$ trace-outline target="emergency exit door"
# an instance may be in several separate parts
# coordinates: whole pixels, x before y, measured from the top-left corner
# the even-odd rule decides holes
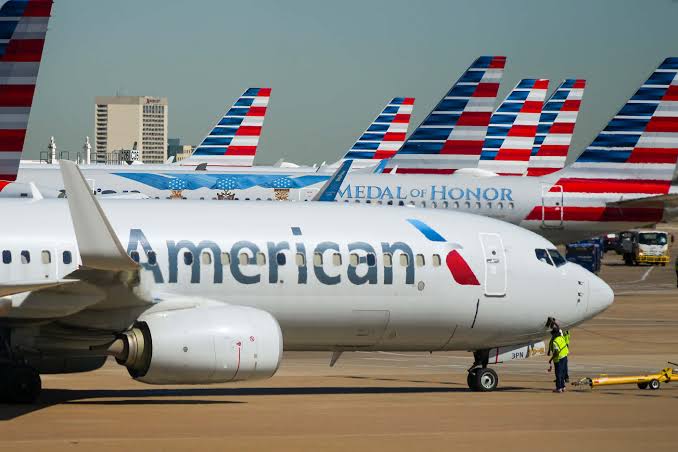
[[[507,277],[507,270],[506,257],[501,236],[495,233],[480,233],[480,239],[483,251],[485,266],[484,291],[485,295],[489,297],[502,297],[506,295]]]

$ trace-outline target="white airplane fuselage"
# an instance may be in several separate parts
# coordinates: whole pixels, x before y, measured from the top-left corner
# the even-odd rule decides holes
[[[123,331],[145,311],[217,303],[252,307],[268,312],[280,323],[285,350],[371,349],[376,350],[468,350],[528,342],[544,337],[547,318],[558,318],[564,326],[575,325],[598,314],[612,302],[612,291],[604,282],[578,265],[567,263],[557,266],[538,260],[535,250],[556,248],[542,237],[506,223],[468,214],[426,209],[406,209],[325,203],[224,203],[112,200],[101,203],[117,235],[129,254],[137,253],[143,269],[130,294],[100,286],[89,295],[52,292],[43,298],[40,291],[13,295],[2,323],[17,326],[24,348],[43,351],[88,347],[109,339],[110,331]],[[0,281],[58,280],[78,269],[78,248],[66,200],[3,200],[2,207],[5,220],[0,226],[0,251],[10,251],[12,261],[0,264]],[[89,340],[49,335],[49,322],[57,318],[61,328],[90,331]],[[142,306],[126,299],[139,294],[155,302]],[[64,252],[71,252],[72,261],[64,263]],[[148,264],[153,253],[157,264]],[[106,334],[95,340],[97,330]]]
[[[565,243],[589,238],[605,233],[652,225],[671,216],[662,205],[639,207],[610,207],[608,203],[654,196],[646,193],[615,192],[604,185],[605,181],[586,181],[583,187],[573,191],[558,184],[558,174],[539,177],[499,176],[481,177],[465,174],[443,175],[409,175],[369,174],[350,172],[338,192],[337,200],[345,202],[421,207],[459,211],[487,216],[525,227],[556,243]],[[152,172],[136,168],[112,170],[90,167],[82,171],[94,189],[105,196],[122,197],[138,194],[154,198],[182,197],[188,199],[282,200],[304,201],[312,198],[328,178],[327,174],[300,171],[288,172],[285,168],[275,172],[256,168],[218,171],[178,171],[170,167],[164,172]],[[27,182],[34,182],[45,197],[56,197],[64,187],[58,167],[21,170],[18,184],[9,184],[0,193],[4,197],[31,196]]]

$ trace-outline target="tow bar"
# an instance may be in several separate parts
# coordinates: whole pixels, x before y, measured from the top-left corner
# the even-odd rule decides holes
[[[605,374],[592,378],[583,378],[576,382],[572,383],[573,386],[588,386],[592,388],[598,386],[628,384],[636,384],[639,389],[645,389],[658,390],[662,383],[668,383],[672,381],[678,381],[678,370],[671,367],[666,367],[656,374],[652,374],[637,376],[621,376],[611,377]],[[667,363],[677,367],[678,364],[671,362]]]

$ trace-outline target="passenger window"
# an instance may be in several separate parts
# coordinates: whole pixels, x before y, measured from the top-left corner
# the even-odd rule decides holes
[[[456,209],[460,208],[459,207],[459,202],[455,201],[453,204],[453,208]]]
[[[153,251],[149,251],[147,254],[148,264],[152,266],[158,265],[157,264],[157,257],[155,252]]]
[[[249,261],[249,258],[247,254],[243,252],[244,253],[240,253],[238,257],[238,262],[240,266],[243,266],[248,265]]]
[[[426,207],[426,203],[425,201],[421,201],[421,207]]]
[[[188,251],[187,250],[184,254],[183,258],[185,265],[192,265],[193,261],[193,256],[192,252]]]
[[[477,209],[481,209],[481,204],[480,202],[476,202],[475,204],[475,208]]]
[[[409,205],[414,206],[415,206],[415,201],[409,201]]]
[[[366,256],[366,261],[368,266],[372,267],[376,265],[376,256],[373,254],[372,253],[368,253]]]
[[[434,201],[431,202],[431,207],[435,209],[436,207],[437,209],[437,203]]]
[[[305,255],[302,253],[296,253],[296,265],[302,267],[300,266],[305,266],[306,262]]]
[[[317,252],[315,253],[314,254],[314,266],[322,266],[323,264],[323,258],[322,253]]]
[[[466,203],[465,201],[465,208],[469,209],[471,207],[471,203],[467,201]]]
[[[384,267],[392,267],[392,255],[389,253],[384,253],[383,256]]]
[[[46,250],[43,250],[41,253],[41,260],[43,264],[50,264],[51,262],[51,255],[50,251]]]
[[[333,265],[336,266],[341,266],[342,264],[342,257],[340,253],[334,253],[332,257]]]
[[[512,202],[511,201],[508,205],[509,209],[514,209],[514,203]]]
[[[354,253],[351,253],[349,257],[349,261],[350,265],[355,266],[357,266],[359,263],[359,258],[358,254]]]
[[[30,252],[26,250],[22,250],[21,253],[21,263],[24,264],[29,264],[30,262]]]
[[[231,261],[231,256],[229,252],[223,252],[221,256],[222,260],[222,265],[230,265]]]
[[[203,251],[201,254],[201,261],[202,265],[210,265],[212,262],[212,257],[210,253],[206,251]]]
[[[278,253],[276,256],[276,261],[279,266],[283,266],[286,265],[286,258],[285,254],[281,253]]]
[[[135,262],[138,263],[139,263],[139,255],[138,251],[132,251],[130,254],[131,259]]]
[[[4,265],[5,264],[10,264],[12,259],[11,255],[11,251],[7,250],[4,250],[2,253],[2,257]]]
[[[439,267],[441,264],[441,256],[438,254],[433,254],[432,259],[432,265],[435,267]]]
[[[556,267],[559,267],[563,265],[567,262],[565,258],[555,249],[549,249],[548,252],[552,260]]]
[[[497,203],[497,207],[500,211],[501,210],[505,207],[504,206],[502,202],[498,202],[500,203]]]
[[[423,254],[417,254],[416,257],[416,263],[417,267],[421,267],[425,265],[425,259]]]
[[[535,249],[535,254],[538,260],[539,260],[549,265],[553,265],[549,256],[546,250],[544,249]]]
[[[409,256],[406,254],[401,254],[400,257],[400,265],[404,267],[408,266],[409,264]]]
[[[488,202],[486,206],[489,210],[490,209],[492,208],[492,203],[490,202]]]
[[[264,253],[260,252],[256,254],[256,261],[257,265],[262,266],[266,265],[266,257]]]
[[[64,264],[68,265],[72,263],[72,255],[70,251],[64,251],[62,254],[62,260]]]
[[[404,206],[404,200],[403,202],[402,200],[398,202],[399,207],[400,206]]]
[[[445,200],[442,204],[443,208],[447,209],[449,207],[449,203],[446,201]]]
[[[390,200],[386,203],[389,205],[393,205],[393,201],[391,200]]]

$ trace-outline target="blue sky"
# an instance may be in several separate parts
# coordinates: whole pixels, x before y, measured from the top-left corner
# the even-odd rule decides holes
[[[37,158],[53,134],[60,150],[80,151],[85,135],[93,136],[94,96],[115,94],[167,96],[169,101],[169,137],[180,137],[185,143],[196,144],[233,101],[249,86],[272,87],[271,102],[256,162],[271,163],[282,157],[301,163],[333,161],[341,157],[388,100],[396,95],[416,97],[413,124],[418,124],[477,55],[506,55],[508,60],[500,95],[505,95],[520,78],[550,78],[552,90],[562,78],[586,78],[587,86],[573,144],[575,152],[582,150],[665,56],[678,56],[678,0],[620,0],[574,1],[502,0],[357,1],[265,0],[249,1],[197,0],[186,2],[159,0],[55,0],[26,143],[27,158]]]

